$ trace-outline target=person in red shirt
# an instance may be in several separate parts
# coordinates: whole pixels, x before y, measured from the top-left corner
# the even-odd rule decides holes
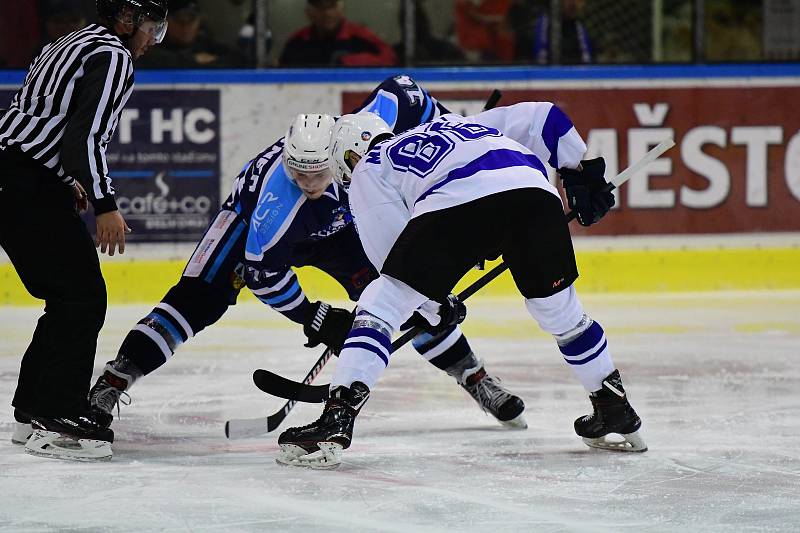
[[[454,6],[455,25],[459,44],[469,60],[480,62],[488,61],[503,62],[511,62],[514,58],[515,37],[508,20],[508,14],[512,4],[512,0],[456,0]]]
[[[344,0],[307,0],[306,15],[311,24],[295,32],[286,42],[280,60],[281,66],[393,66],[396,62],[396,55],[392,47],[387,44],[365,27],[346,20],[344,13]]]

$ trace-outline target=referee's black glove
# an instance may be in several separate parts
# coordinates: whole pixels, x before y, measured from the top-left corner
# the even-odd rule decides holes
[[[613,193],[605,190],[607,183],[604,177],[605,171],[605,163],[602,156],[594,159],[581,161],[582,170],[563,168],[558,171],[565,189],[569,207],[577,212],[577,219],[582,226],[589,226],[599,221],[615,204],[615,199]]]

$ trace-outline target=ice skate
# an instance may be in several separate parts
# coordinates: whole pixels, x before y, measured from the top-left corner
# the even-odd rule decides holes
[[[112,430],[99,425],[93,420],[85,416],[74,417],[36,417],[32,419],[33,433],[25,445],[25,451],[30,454],[39,456],[81,461],[104,460],[111,459],[112,455],[111,445],[114,436]]]
[[[333,390],[321,416],[316,422],[305,426],[288,429],[281,434],[278,441],[281,450],[276,460],[279,464],[317,469],[332,469],[340,467],[342,450],[350,447],[355,418],[369,397],[369,388],[361,382],[354,382],[350,388],[340,386]]]
[[[142,374],[138,367],[125,356],[119,355],[115,360],[107,363],[103,374],[91,389],[89,393],[90,410],[97,423],[104,427],[109,427],[113,419],[113,413],[115,406],[119,414],[119,404],[128,405],[131,401],[126,392],[131,386]]]
[[[13,434],[12,432],[11,443],[19,445],[25,445],[32,433],[31,418],[17,409],[14,409],[14,416],[15,420]]]
[[[500,384],[500,379],[487,373],[481,362],[479,366],[465,370],[460,378],[459,383],[476,401],[483,411],[493,416],[504,426],[515,429],[527,429],[527,423],[522,413],[525,407],[522,399],[514,395]]]
[[[641,420],[628,401],[621,380],[619,372],[616,370],[603,381],[603,386],[600,390],[590,394],[590,400],[593,406],[593,413],[577,419],[574,424],[576,432],[588,446],[605,450],[629,452],[643,452],[647,450],[647,446],[641,437],[638,431],[641,425]],[[620,435],[616,439],[611,434]]]

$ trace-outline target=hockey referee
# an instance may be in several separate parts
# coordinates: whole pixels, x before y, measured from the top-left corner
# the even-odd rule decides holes
[[[0,242],[30,295],[45,301],[45,308],[22,360],[14,399],[15,430],[12,439],[32,454],[81,460],[110,458],[113,432],[96,424],[89,412],[87,399],[98,335],[104,321],[107,303],[106,290],[95,247],[105,254],[124,253],[126,232],[130,231],[117,207],[104,153],[133,88],[133,62],[162,39],[166,31],[167,0],[97,0],[98,24],[92,24],[48,44],[34,60],[9,109],[0,114]],[[96,235],[94,242],[78,213],[92,204],[96,218]]]

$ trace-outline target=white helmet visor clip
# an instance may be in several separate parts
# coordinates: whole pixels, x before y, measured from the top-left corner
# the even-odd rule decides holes
[[[362,113],[344,115],[336,123],[331,134],[330,160],[335,179],[342,185],[348,185],[355,166],[354,161],[364,157],[373,139],[382,134],[392,134],[392,130],[380,116],[371,112],[360,112]]]

